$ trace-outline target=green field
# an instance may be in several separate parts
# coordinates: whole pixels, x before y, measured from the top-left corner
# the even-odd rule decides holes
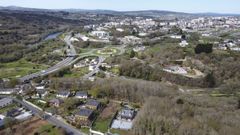
[[[45,69],[48,67],[45,65],[36,64],[29,62],[25,61],[27,60],[22,59],[20,60],[15,62],[5,63],[1,63],[0,66],[0,78],[16,78],[24,76],[28,74],[40,71],[43,69]]]
[[[148,48],[145,52],[148,53],[155,53],[158,52],[156,53],[166,52],[164,51],[169,50],[173,48],[175,48],[179,45],[172,43],[166,43],[162,44],[157,44],[152,47]]]
[[[72,78],[81,77],[88,73],[89,73],[88,67],[83,67],[85,68],[73,69],[72,69],[70,73],[64,74],[64,77]]]

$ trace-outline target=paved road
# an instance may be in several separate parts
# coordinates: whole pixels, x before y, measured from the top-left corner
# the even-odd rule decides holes
[[[69,48],[68,48],[67,52],[67,56],[71,56],[65,59],[53,66],[45,70],[43,70],[39,72],[28,75],[25,76],[19,79],[21,83],[22,82],[25,82],[38,77],[45,76],[59,70],[72,64],[72,61],[74,61],[74,56],[76,56],[76,52],[72,44],[71,43],[70,38],[71,38],[68,34],[64,39],[64,40]]]
[[[27,108],[33,112],[33,114],[38,114],[36,115],[43,116],[44,114],[44,118],[50,123],[57,126],[62,128],[66,130],[66,132],[70,135],[86,135],[86,134],[78,130],[72,126],[68,124],[63,121],[60,120],[53,116],[47,114],[41,110],[30,104],[24,101],[19,100],[13,97],[7,96],[0,96],[1,97],[7,97],[12,99],[16,102]]]

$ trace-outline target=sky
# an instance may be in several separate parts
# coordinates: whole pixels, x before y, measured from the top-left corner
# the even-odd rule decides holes
[[[35,8],[54,9],[103,9],[110,10],[125,11],[148,10],[163,10],[183,12],[192,13],[214,12],[217,13],[231,13],[240,14],[240,0],[0,0],[0,6],[15,6]]]

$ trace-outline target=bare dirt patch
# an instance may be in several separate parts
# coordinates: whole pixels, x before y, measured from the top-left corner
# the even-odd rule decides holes
[[[106,119],[113,116],[115,113],[120,107],[120,105],[118,103],[110,102],[107,106],[102,112],[99,117],[101,119]]]
[[[48,122],[37,117],[34,117],[30,119],[20,123],[14,126],[13,127],[13,133],[10,134],[12,135],[33,135],[38,129],[40,127],[44,125],[47,125],[48,123]],[[3,129],[5,130],[0,130],[0,135],[9,135],[9,133],[8,129]]]

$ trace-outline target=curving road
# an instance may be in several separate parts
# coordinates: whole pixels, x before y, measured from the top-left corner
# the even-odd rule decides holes
[[[38,77],[45,76],[61,69],[70,65],[71,65],[71,64],[74,60],[76,55],[76,51],[71,43],[70,38],[71,38],[68,34],[64,39],[64,40],[69,48],[67,50],[67,55],[68,57],[55,65],[45,70],[43,70],[39,72],[28,75],[25,76],[19,79],[21,83],[22,82],[26,82],[33,79]]]

